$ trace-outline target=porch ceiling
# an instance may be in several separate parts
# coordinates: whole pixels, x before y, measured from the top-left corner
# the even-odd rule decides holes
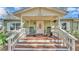
[[[58,20],[58,17],[56,16],[23,16],[22,19],[25,20],[49,20],[53,21],[54,20]]]

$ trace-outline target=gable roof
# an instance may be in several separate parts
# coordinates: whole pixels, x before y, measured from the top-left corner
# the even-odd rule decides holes
[[[53,11],[53,10],[60,13],[65,14],[67,13],[65,11],[60,9],[56,7],[27,7],[23,9],[14,13],[15,14],[17,14],[30,10],[34,8],[46,8]]]

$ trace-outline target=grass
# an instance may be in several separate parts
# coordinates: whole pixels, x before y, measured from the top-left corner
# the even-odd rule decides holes
[[[76,31],[72,33],[75,37],[79,39],[79,31]]]

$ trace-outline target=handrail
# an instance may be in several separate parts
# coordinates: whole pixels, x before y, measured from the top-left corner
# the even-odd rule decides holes
[[[79,40],[73,36],[72,35],[68,33],[64,30],[60,28],[55,28],[52,30],[56,30],[52,32],[55,33],[54,36],[56,34],[60,39],[64,39],[63,42],[64,40],[64,45],[67,46],[68,50],[73,51],[75,51],[75,40]]]
[[[75,40],[79,40],[76,38],[75,37],[64,30],[60,28],[59,29],[70,37]]]
[[[14,47],[19,38],[21,38],[23,34],[22,30],[24,29],[20,29],[19,31],[14,34],[13,34],[5,40],[8,40],[8,49],[9,51],[13,50]]]
[[[64,30],[60,28],[59,30],[61,31],[65,38],[66,44],[69,50],[71,51],[75,51],[75,41],[79,39],[76,38],[72,35],[68,33]]]

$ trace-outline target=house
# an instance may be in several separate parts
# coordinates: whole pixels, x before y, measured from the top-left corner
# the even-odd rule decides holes
[[[59,50],[63,51],[62,50],[66,51],[71,50],[69,51],[75,50],[75,40],[77,40],[76,38],[68,33],[64,30],[63,30],[61,26],[62,26],[60,21],[62,18],[66,13],[65,11],[58,8],[52,7],[54,8],[50,7],[30,7],[32,8],[27,8],[16,12],[12,14],[8,15],[4,18],[4,28],[6,32],[15,32],[15,34],[14,34],[10,37],[7,38],[8,42],[8,50],[12,50],[15,51],[19,50],[23,51],[26,50],[24,51],[29,50],[44,50],[49,51],[47,50],[52,50],[57,51],[55,50]]]
[[[69,31],[79,31],[79,18],[64,18],[62,19],[61,20],[61,26],[64,30]]]
[[[48,8],[45,7],[41,8],[27,8],[23,10],[19,11],[18,10],[15,14],[14,12],[14,15],[9,15],[5,17],[4,24],[6,30],[9,31],[18,30],[20,28],[26,28],[27,35],[28,34],[35,34],[33,33],[40,34],[38,33],[42,34],[51,32],[51,27],[59,25],[58,24],[58,19],[59,19],[64,16],[65,12],[64,11],[59,9],[59,10],[56,8]],[[53,22],[56,21],[55,23]]]
[[[18,13],[18,11],[15,14],[11,14],[4,17],[4,26],[5,26],[5,31],[14,31],[15,30],[16,31],[17,29],[20,29],[22,27],[21,25],[23,24],[21,21],[21,16],[18,16],[18,14],[20,15],[20,13],[22,13],[22,11],[27,13],[28,14],[30,11],[29,12],[26,12],[28,9],[30,9],[30,8],[26,8],[26,9],[22,10],[19,11],[20,13]],[[66,13],[66,11],[62,9],[59,9],[59,8],[52,8],[52,9],[56,9],[56,10],[58,9],[58,10],[60,10],[64,12],[64,15],[63,16],[60,15],[60,16],[58,16],[56,17],[56,16],[52,16],[52,17],[50,17],[51,19],[52,17],[56,18],[59,17],[60,18],[60,26],[61,26],[61,28],[63,28],[64,30],[66,30],[66,31],[75,31],[76,30],[79,31],[79,24],[78,23],[79,23],[79,21],[78,18],[65,18],[63,16],[65,16]],[[29,34],[32,31],[31,35],[33,33],[34,34],[34,32],[36,32],[36,29],[35,26],[33,23],[37,22],[35,20],[33,20],[31,25],[27,24],[27,26],[25,26],[25,22],[23,26],[24,27],[29,30],[26,31]],[[44,27],[44,29],[41,29],[45,31],[43,33],[48,33],[49,31],[51,31],[51,26],[47,25],[48,28],[46,29],[46,26]],[[39,15],[33,15],[33,17],[31,17],[31,18],[50,18],[45,16],[51,16],[51,15],[43,15],[42,13],[40,16],[42,16],[42,17],[34,17],[34,16],[39,16]],[[24,15],[25,13],[22,15],[22,17],[24,20],[25,16],[27,16],[27,15]],[[30,20],[29,21],[27,20],[25,21],[25,20],[22,21],[26,22],[26,23],[30,23]],[[51,11],[50,11],[50,8],[48,8],[49,9],[49,12],[47,10],[46,13],[48,12],[49,14]],[[52,19],[53,23],[51,22],[53,24],[56,19],[53,20]],[[18,24],[12,25],[12,23],[14,24],[14,23],[18,23]],[[32,15],[31,15],[25,19],[29,18],[30,19],[30,16],[32,16]],[[45,22],[44,23],[48,22],[48,21],[45,20]],[[45,14],[45,11],[43,10],[42,12],[44,11]],[[34,11],[37,12],[37,11]],[[53,12],[55,13],[54,11]],[[25,10],[27,10],[25,11]],[[49,22],[50,23],[50,21]],[[44,24],[44,25],[46,25]],[[28,28],[28,27],[30,27]],[[43,8],[42,8],[43,9]],[[45,9],[45,8],[44,8]],[[65,9],[65,8],[64,8]],[[41,12],[41,11],[40,11]],[[52,14],[52,13],[51,13]],[[22,24],[21,23],[22,23]],[[28,25],[29,25],[29,26]],[[32,25],[32,26],[31,26]],[[14,29],[13,29],[14,28]],[[50,30],[49,29],[50,29]],[[42,31],[41,31],[42,32]],[[29,33],[28,32],[29,32]]]

